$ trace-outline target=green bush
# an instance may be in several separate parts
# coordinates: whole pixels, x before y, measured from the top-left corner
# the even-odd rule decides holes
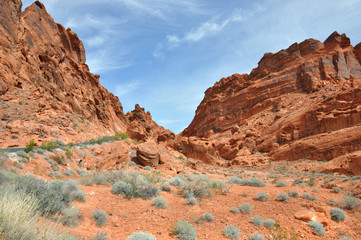
[[[125,240],[156,240],[156,239],[151,233],[145,232],[138,232],[134,233]]]
[[[96,225],[96,226],[101,227],[105,225],[107,221],[107,214],[103,211],[100,209],[93,211],[91,215],[93,220],[95,221]]]
[[[168,206],[167,202],[166,202],[162,196],[157,196],[159,197],[155,197],[152,202],[153,207],[157,208],[166,209]]]
[[[35,141],[36,140],[32,139],[27,143],[26,144],[25,152],[30,153],[28,152],[33,152],[35,149]]]
[[[16,154],[19,156],[24,158],[27,157],[27,153],[25,151],[19,150],[21,151],[17,151]]]
[[[313,231],[319,235],[323,235],[325,234],[325,230],[323,224],[319,222],[315,221],[317,222],[309,221],[308,224],[312,229]]]
[[[53,151],[56,148],[60,146],[60,143],[55,141],[51,141],[49,142],[43,142],[41,146],[40,147],[41,149],[49,151]]]
[[[124,140],[130,137],[129,136],[127,133],[116,133],[114,136],[114,140],[118,141],[119,140]]]
[[[196,239],[197,235],[198,235],[195,228],[189,223],[181,220],[176,223],[171,232],[173,236],[174,235],[178,238],[185,240],[192,240]]]
[[[251,203],[245,202],[247,203],[243,203],[239,205],[239,207],[240,211],[244,214],[248,214],[252,212],[254,208],[253,205],[249,204]]]
[[[333,208],[329,210],[330,212],[331,218],[333,221],[340,222],[346,220],[346,215],[344,211],[342,209],[338,208]]]
[[[225,227],[223,231],[224,236],[233,240],[235,240],[239,239],[240,235],[240,233],[239,228],[237,228],[233,225],[229,225]]]

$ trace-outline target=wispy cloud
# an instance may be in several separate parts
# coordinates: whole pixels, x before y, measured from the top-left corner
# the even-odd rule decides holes
[[[118,84],[115,88],[115,95],[117,95],[119,97],[127,94],[131,92],[132,92],[140,87],[141,83],[138,81],[133,81],[133,82],[122,84]]]
[[[191,43],[198,42],[208,37],[216,35],[220,33],[228,25],[232,23],[239,22],[243,21],[247,13],[247,12],[242,9],[235,9],[231,15],[221,21],[219,16],[213,18],[207,21],[202,23],[197,27],[192,29],[181,36],[177,34],[171,34],[166,36],[164,41],[158,44],[153,54],[154,57],[159,58],[163,56],[162,52],[164,49],[168,50],[172,50],[178,47],[183,43]]]

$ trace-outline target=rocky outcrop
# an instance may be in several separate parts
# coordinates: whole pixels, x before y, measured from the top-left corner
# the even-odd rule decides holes
[[[154,141],[150,141],[143,143],[138,146],[137,149],[136,155],[137,159],[142,165],[147,166],[151,166],[155,167],[158,166],[160,158],[160,156],[158,146],[156,142]]]
[[[147,112],[136,103],[134,110],[126,114],[126,117],[129,123],[128,126],[129,126],[127,131],[129,135],[133,138],[141,141],[145,141],[149,138],[155,139],[158,142],[162,142],[173,139],[175,138],[175,134],[171,131],[165,129],[152,120],[152,117],[149,111]]]
[[[339,156],[361,149],[361,97],[360,93],[361,79],[361,43],[353,47],[346,35],[333,32],[323,43],[314,39],[308,39],[299,44],[295,43],[288,48],[275,53],[266,53],[259,63],[257,68],[253,69],[250,74],[236,74],[222,79],[206,91],[204,99],[198,107],[192,123],[183,131],[182,136],[188,138],[193,137],[204,138],[213,144],[214,148],[211,152],[215,152],[225,159],[234,160],[242,149],[247,149],[251,153],[262,152],[275,159],[293,160],[305,157],[317,160],[330,160]],[[191,151],[183,152],[191,157]]]
[[[0,127],[0,147],[5,147],[13,145],[24,145],[29,139],[33,138],[39,141],[56,138],[66,142],[83,140],[106,133],[111,134],[117,131],[126,131],[126,121],[122,106],[117,97],[106,90],[99,82],[99,75],[93,75],[86,64],[85,52],[83,44],[76,34],[70,29],[66,29],[61,25],[55,22],[47,12],[44,5],[37,1],[21,12],[21,0],[5,0],[0,2],[0,47],[0,99],[2,107],[7,113],[1,112],[0,117],[2,121]]]

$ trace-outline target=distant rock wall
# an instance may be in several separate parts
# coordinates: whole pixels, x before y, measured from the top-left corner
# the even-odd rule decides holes
[[[323,43],[314,39],[308,39],[299,44],[295,43],[288,48],[275,53],[266,53],[249,75],[245,74],[236,74],[222,79],[206,91],[204,99],[198,107],[194,118],[190,125],[183,131],[182,136],[186,138],[195,136],[206,139],[214,144],[216,152],[224,159],[232,160],[243,154],[245,146],[250,152],[264,152],[275,159],[294,160],[304,157],[319,160],[329,160],[344,154],[361,149],[361,60],[361,43],[353,47],[346,35],[333,32]]]

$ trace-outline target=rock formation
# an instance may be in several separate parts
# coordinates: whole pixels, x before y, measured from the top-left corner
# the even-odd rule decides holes
[[[196,136],[214,146],[213,150],[204,153],[208,156],[212,151],[217,153],[221,158],[233,160],[242,155],[249,155],[256,152],[267,153],[263,156],[272,157],[276,160],[293,160],[304,158],[319,160],[329,160],[361,149],[361,43],[353,47],[346,35],[333,32],[323,43],[314,39],[308,39],[300,43],[294,43],[289,48],[275,53],[266,53],[250,74],[236,74],[222,79],[206,91],[204,98],[198,107],[193,121],[184,131],[176,144],[180,150],[184,141],[188,141]],[[182,153],[191,156],[198,147],[195,145]]]
[[[171,131],[165,129],[152,120],[152,117],[149,111],[147,112],[136,103],[134,110],[125,114],[128,121],[128,126],[129,126],[127,131],[130,136],[131,137],[138,140],[144,141],[149,138],[155,138],[158,142],[162,142],[173,139],[175,138],[175,134]]]
[[[39,143],[48,140],[56,139],[66,142],[75,142],[84,141],[100,135],[111,135],[118,131],[123,132],[128,131],[138,139],[142,139],[146,136],[155,134],[160,142],[175,136],[172,132],[164,130],[151,120],[151,116],[141,112],[139,105],[128,117],[130,122],[129,126],[119,99],[103,87],[99,81],[99,75],[95,75],[90,72],[86,62],[84,46],[79,38],[70,28],[66,29],[60,24],[56,23],[47,12],[43,4],[37,1],[21,12],[21,0],[5,0],[0,3],[0,110],[0,147],[21,146],[33,138]],[[143,120],[138,118],[144,116]]]

